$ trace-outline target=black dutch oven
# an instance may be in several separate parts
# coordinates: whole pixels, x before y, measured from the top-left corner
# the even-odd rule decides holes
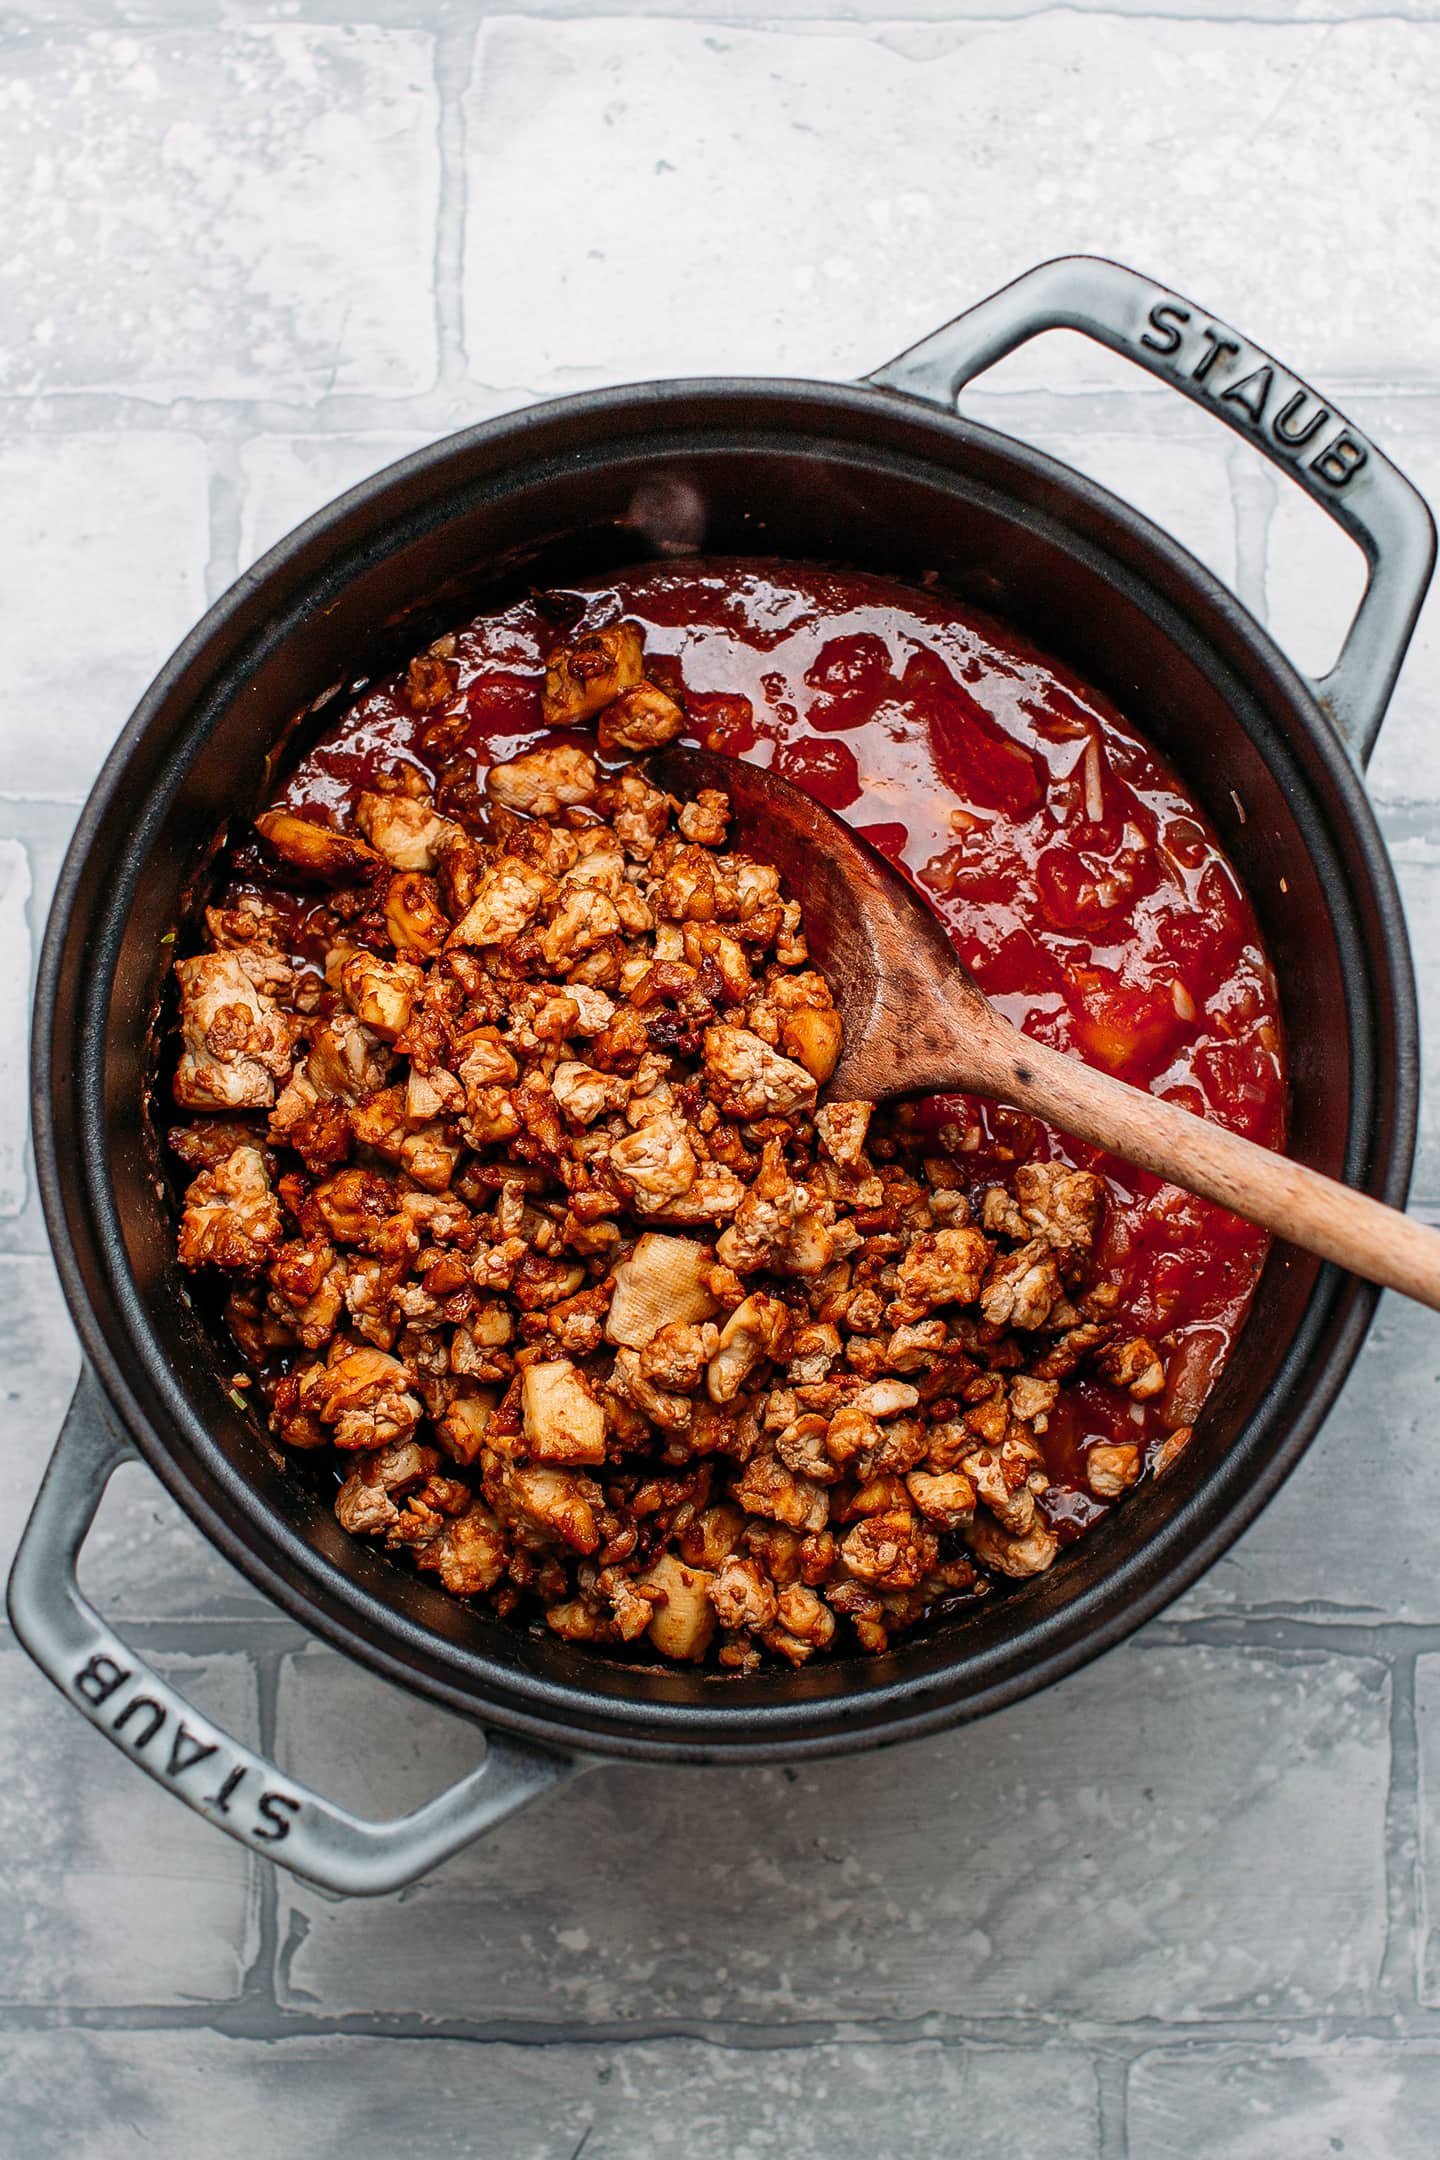
[[[1431,572],[1434,531],[1422,500],[1384,457],[1298,378],[1189,302],[1114,263],[1075,258],[1045,264],[855,386],[760,380],[651,383],[548,403],[456,435],[378,475],[311,520],[246,574],[177,651],[140,704],[88,801],[60,881],[45,943],[34,1024],[34,1126],[47,1221],[87,1365],[12,1572],[9,1607],[20,1639],[74,1704],[144,1768],[231,1834],[337,1891],[379,1891],[408,1880],[565,1774],[598,1760],[759,1761],[829,1754],[922,1735],[1016,1701],[1121,1639],[1206,1569],[1273,1494],[1316,1432],[1362,1341],[1377,1292],[1287,1247],[1271,1252],[1252,1315],[1192,1444],[1166,1481],[1143,1487],[1047,1574],[883,1655],[726,1680],[622,1664],[473,1612],[341,1532],[324,1497],[287,1470],[223,1380],[233,1357],[192,1305],[175,1263],[148,1092],[170,929],[186,914],[226,818],[256,808],[297,728],[511,579],[567,579],[683,549],[815,559],[940,583],[1024,630],[1113,699],[1174,763],[1206,808],[1253,898],[1279,975],[1291,1050],[1295,1155],[1398,1206],[1406,1197],[1418,1105],[1417,1027],[1409,950],[1389,865],[1360,778]],[[76,1558],[110,1471],[136,1450],[224,1555],[306,1627],[386,1676],[478,1721],[488,1737],[484,1763],[450,1792],[398,1823],[361,1823],[218,1730],[147,1668],[78,1592]],[[1168,537],[1091,482],[955,412],[958,388],[1029,337],[1058,326],[1088,333],[1211,409],[1300,482],[1365,550],[1370,582],[1337,666],[1322,683],[1305,680],[1233,597]]]

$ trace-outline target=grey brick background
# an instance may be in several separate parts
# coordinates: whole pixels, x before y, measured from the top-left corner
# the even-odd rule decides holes
[[[11,0],[0,8],[0,957],[0,1562],[7,1562],[77,1368],[27,1157],[23,1043],[37,941],[69,830],[100,760],[145,680],[207,602],[295,521],[352,481],[446,429],[537,397],[638,375],[729,370],[854,374],[1040,258],[1077,247],[1118,255],[1193,294],[1316,379],[1440,498],[1440,0],[1126,0],[1043,9],[1023,0],[653,0],[623,12],[559,0],[493,13],[445,0]],[[139,1777],[65,1706],[0,1634],[0,2153],[8,2160],[179,2160],[198,2151],[375,2160],[403,2151],[489,2160],[929,2160],[1426,2160],[1440,2149],[1440,1325],[1388,1300],[1344,1398],[1292,1483],[1243,1541],[1177,1608],[1080,1677],[978,1728],[842,1767],[735,1773],[604,1771],[389,1900],[340,1905],[254,1863]],[[374,1813],[416,1802],[476,1759],[476,1736],[310,1644],[231,1573],[139,1469],[120,1474],[85,1557],[88,1585],[181,1686],[301,1774]],[[970,400],[985,417],[1095,473],[1180,534],[1311,667],[1324,667],[1360,585],[1358,556],[1246,449],[1103,353],[1054,337],[996,371]],[[1440,615],[1430,606],[1371,773],[1403,884],[1431,1041],[1440,1029]],[[1430,1090],[1414,1208],[1440,1222],[1440,1095]]]

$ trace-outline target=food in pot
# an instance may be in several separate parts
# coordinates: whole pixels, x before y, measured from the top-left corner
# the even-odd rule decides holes
[[[337,1516],[468,1599],[580,1642],[740,1670],[886,1642],[1006,1580],[1042,1574],[1069,1540],[1180,1451],[1259,1273],[1261,1234],[992,1105],[816,1106],[840,1049],[840,1022],[774,869],[729,848],[725,797],[672,802],[633,760],[682,732],[775,762],[854,811],[932,894],[984,987],[1037,1032],[1278,1139],[1284,1089],[1273,987],[1247,906],[1201,817],[1157,759],[1096,700],[945,603],[866,579],[736,565],[654,573],[617,588],[527,602],[441,641],[328,734],[235,852],[201,952],[180,959],[176,1100],[198,1116],[171,1137],[186,1168],[179,1258],[233,1284],[225,1310],[282,1445],[338,1468]]]

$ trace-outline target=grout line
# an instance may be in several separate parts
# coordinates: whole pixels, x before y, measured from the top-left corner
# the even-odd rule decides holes
[[[1440,1653],[1440,1624],[1419,1622],[1351,1621],[1276,1614],[1252,1609],[1171,1621],[1162,1616],[1150,1621],[1130,1639],[1144,1649],[1195,1648],[1238,1649],[1284,1656],[1324,1651],[1340,1658],[1393,1661]]]
[[[286,396],[231,398],[191,395],[165,399],[127,390],[46,391],[30,396],[0,396],[0,435],[27,436],[137,431],[190,433],[206,440],[273,434],[309,439],[338,435],[449,433],[473,417],[444,385],[390,396],[353,392],[331,392],[308,401]],[[544,397],[559,397],[561,390],[465,380],[462,391],[469,401],[504,400],[503,411],[515,410]]]
[[[871,34],[894,28],[936,30],[973,27],[1001,29],[1058,15],[1164,25],[1194,23],[1215,28],[1328,29],[1350,23],[1380,23],[1423,28],[1438,20],[1434,6],[1363,8],[1337,15],[1294,13],[1277,6],[1274,12],[1220,12],[1208,8],[1086,5],[1077,0],[1038,0],[1036,5],[1004,11],[955,7],[949,12],[879,12],[839,0],[830,8],[818,4],[804,13],[776,14],[774,7],[749,9],[726,0],[709,5],[660,4],[629,11],[617,0],[593,6],[582,0],[507,0],[497,15],[546,24],[632,21],[687,24],[782,34],[815,28]],[[231,14],[223,5],[204,6],[203,2],[183,14],[129,14],[119,23],[112,5],[77,6],[24,27],[23,35],[33,42],[55,33],[113,28],[126,34],[229,27]],[[333,0],[331,6],[310,6],[303,19],[305,26],[417,30],[433,28],[435,17],[423,7],[349,7]],[[297,19],[289,7],[262,4],[245,11],[246,27],[288,26]]]
[[[209,442],[209,554],[204,571],[205,600],[208,608],[229,588],[239,574],[244,493],[244,479],[239,444],[230,430]]]
[[[1391,1662],[1390,1771],[1385,1807],[1386,1937],[1380,1975],[1380,1989],[1403,2018],[1419,2008],[1419,1966],[1423,1942],[1423,1883],[1420,1826],[1420,1756],[1416,1696],[1416,1656],[1399,1656]]]
[[[273,2026],[281,2015],[276,1994],[280,1870],[247,1853],[246,1860],[254,1885],[258,1908],[256,1951],[241,1981],[240,1999],[263,2025]],[[267,1761],[276,1761],[280,1667],[287,1650],[272,1640],[253,1653],[257,1696],[259,1752]]]
[[[465,256],[467,190],[465,101],[470,83],[479,26],[463,6],[453,10],[449,0],[442,0],[435,25],[434,78],[439,107],[438,133],[439,177],[433,280],[439,386],[462,386],[466,383]]]
[[[1436,1798],[1428,1792],[1425,1759],[1418,1747],[1414,1787],[1416,1802],[1413,1908],[1415,1919],[1412,1967],[1409,1976],[1409,1985],[1416,2005],[1427,2012],[1440,2006],[1424,1999],[1432,1936],[1431,1922],[1433,1907],[1428,1888],[1426,1868],[1426,1826],[1431,1823]],[[1436,1820],[1436,1835],[1440,1837],[1440,1820]],[[1416,1707],[1415,1718],[1418,1739],[1418,1711]]]
[[[1096,2084],[1097,2108],[1097,2160],[1128,2160],[1128,2095],[1129,2077],[1133,2056],[1107,2049],[1096,2057],[1093,2065]]]
[[[292,1904],[288,1907],[285,1937],[279,1948],[275,1969],[275,2000],[277,2012],[281,2018],[292,2014],[292,2005],[301,2002],[315,2002],[319,2008],[321,2000],[296,1984],[292,1977],[293,1962],[309,1936],[311,1923],[307,1915]]]
[[[1269,624],[1268,571],[1271,532],[1280,497],[1279,476],[1269,465],[1258,466],[1234,445],[1229,458],[1231,493],[1234,517],[1235,573],[1234,589],[1238,597],[1262,625]]]
[[[776,2024],[738,2019],[681,2017],[599,2021],[544,2021],[522,2017],[474,2019],[424,2014],[305,2012],[281,2006],[272,2017],[258,2017],[256,2003],[238,1998],[215,2004],[93,2005],[15,2003],[0,2006],[0,2031],[210,2031],[245,2040],[348,2038],[408,2043],[441,2040],[480,2046],[609,2048],[689,2041],[733,2053],[796,2052],[819,2045],[904,2047],[920,2044],[1030,2053],[1040,2046],[1100,2047],[1121,2073],[1134,2058],[1161,2048],[1284,2048],[1416,2043],[1440,2047],[1440,2012],[1421,2011],[1413,2018],[1279,2014],[1273,2019],[1198,2018],[1178,2023],[1142,2018],[1127,2024],[1055,2015],[956,2016],[788,2018]],[[1112,2099],[1096,2102],[1107,2139],[1103,2160],[1121,2160],[1112,2094],[1120,2079],[1111,2073]]]

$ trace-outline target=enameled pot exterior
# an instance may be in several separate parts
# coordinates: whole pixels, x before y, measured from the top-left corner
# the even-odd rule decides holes
[[[1288,1249],[1271,1254],[1250,1321],[1192,1446],[1163,1485],[1143,1488],[1046,1576],[884,1657],[724,1681],[615,1663],[476,1614],[349,1538],[225,1391],[225,1362],[174,1266],[147,1083],[169,932],[187,908],[225,818],[254,809],[288,746],[346,703],[352,686],[514,583],[566,579],[649,558],[699,550],[829,559],[941,584],[1026,630],[1115,701],[1173,761],[1205,805],[1255,901],[1283,988],[1294,1085],[1293,1151],[1397,1205],[1407,1190],[1419,1090],[1409,950],[1392,877],[1341,722],[1362,752],[1375,733],[1429,575],[1434,538],[1421,500],[1376,450],[1292,375],[1179,297],[1109,263],[1047,264],[860,386],[710,382],[648,385],[543,405],[451,438],[365,483],[274,550],[201,623],[143,699],[85,809],[52,912],[37,1003],[34,1052],[36,1150],[51,1236],[89,1368],[15,1567],[10,1609],[21,1638],[79,1707],[150,1771],[233,1834],[338,1889],[377,1890],[407,1879],[574,1766],[598,1755],[680,1760],[797,1758],[910,1737],[1014,1701],[1123,1637],[1209,1565],[1275,1490],[1319,1426],[1362,1340],[1376,1293]],[[492,1738],[485,1764],[460,1787],[400,1825],[362,1825],[218,1732],[155,1679],[78,1594],[73,1562],[110,1469],[133,1446],[227,1557],[312,1630],[397,1681],[477,1718]],[[1139,515],[1060,465],[955,415],[954,388],[1023,338],[1060,324],[1089,331],[1205,401],[1297,476],[1367,550],[1372,582],[1340,663],[1323,685],[1306,684],[1230,594]]]

